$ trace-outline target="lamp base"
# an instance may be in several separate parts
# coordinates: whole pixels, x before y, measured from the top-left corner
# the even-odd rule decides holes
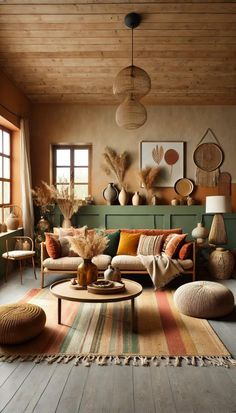
[[[227,236],[224,221],[223,215],[221,214],[215,214],[213,218],[211,227],[208,239],[209,239],[209,244],[218,245],[227,243]]]

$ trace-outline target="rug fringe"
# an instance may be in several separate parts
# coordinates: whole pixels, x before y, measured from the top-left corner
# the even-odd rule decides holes
[[[82,365],[89,368],[94,361],[99,366],[117,365],[136,366],[134,367],[143,366],[157,366],[155,367],[166,366],[179,367],[186,365],[197,367],[206,367],[211,366],[228,368],[232,367],[236,367],[236,360],[229,355],[219,356],[176,356],[158,355],[154,356],[136,355],[113,355],[91,354],[93,353],[79,355],[77,354],[68,354],[59,353],[48,355],[47,354],[33,355],[29,354],[25,355],[17,354],[19,355],[7,355],[0,354],[0,362],[6,362],[11,363],[15,361],[25,362],[26,361],[31,361],[37,364],[39,363],[46,362],[47,364],[58,363],[66,364],[71,362],[73,360],[74,366]]]

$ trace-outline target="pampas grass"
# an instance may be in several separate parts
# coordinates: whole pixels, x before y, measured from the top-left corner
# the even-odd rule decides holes
[[[150,202],[150,198],[153,196],[154,192],[154,187],[158,177],[160,170],[160,168],[158,167],[148,167],[148,166],[139,171],[139,176],[141,179],[143,185],[147,192],[149,200]]]
[[[56,200],[56,195],[55,188],[52,186],[48,185],[45,181],[41,181],[41,182],[40,186],[36,186],[35,189],[31,189],[32,197],[33,197],[33,201],[36,206],[40,207],[42,213],[45,213],[49,211],[48,206],[51,205],[55,204]]]
[[[120,155],[117,154],[116,151],[109,147],[106,147],[103,156],[106,165],[103,168],[106,174],[109,175],[113,173],[118,182],[118,183],[120,187],[124,186],[124,180],[125,174],[130,165],[130,155],[126,151],[124,152]]]
[[[75,198],[74,193],[75,192],[69,192],[69,187],[67,186],[61,186],[61,189],[59,190],[55,188],[53,189],[55,190],[57,203],[61,211],[63,216],[66,220],[71,218],[73,214],[77,212],[80,206],[82,206],[82,200],[78,199]]]
[[[108,238],[101,233],[97,233],[94,231],[88,231],[86,235],[84,236],[81,235],[76,237],[68,237],[71,244],[72,248],[78,255],[84,259],[89,259],[93,258],[93,257],[103,253],[109,242]]]

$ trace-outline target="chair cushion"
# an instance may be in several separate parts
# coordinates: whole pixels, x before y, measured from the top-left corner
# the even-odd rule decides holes
[[[177,308],[183,314],[190,316],[202,318],[215,318],[224,316],[231,312],[234,307],[234,297],[231,291],[224,286],[218,283],[206,281],[196,281],[181,286],[174,292],[174,301]]]
[[[35,251],[23,250],[15,250],[13,251],[9,251],[2,254],[2,257],[6,259],[9,258],[16,259],[32,257],[35,255]]]
[[[44,310],[40,307],[36,305],[30,304],[11,304],[7,305],[0,305],[0,343],[4,345],[9,344],[19,344],[31,339],[39,334],[43,329],[45,325],[46,321],[46,316]]]

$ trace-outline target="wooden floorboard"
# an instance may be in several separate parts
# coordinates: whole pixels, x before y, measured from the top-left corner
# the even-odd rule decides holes
[[[231,413],[236,412],[236,368],[198,367],[187,366],[179,367],[163,367],[107,366],[100,366],[93,364],[88,368],[81,365],[75,367],[73,363],[65,364],[51,364],[43,363],[38,365],[31,362],[21,362],[16,361],[12,363],[0,362],[0,412],[7,413],[99,413],[179,413]],[[0,284],[0,303],[18,301],[30,288],[39,288],[39,280],[34,280],[31,271],[26,269],[24,275],[24,284],[20,285],[18,273],[10,275],[7,283]],[[232,354],[236,355],[236,315],[234,311],[231,315],[220,320],[210,321],[217,334]],[[223,281],[236,295],[236,280]]]

